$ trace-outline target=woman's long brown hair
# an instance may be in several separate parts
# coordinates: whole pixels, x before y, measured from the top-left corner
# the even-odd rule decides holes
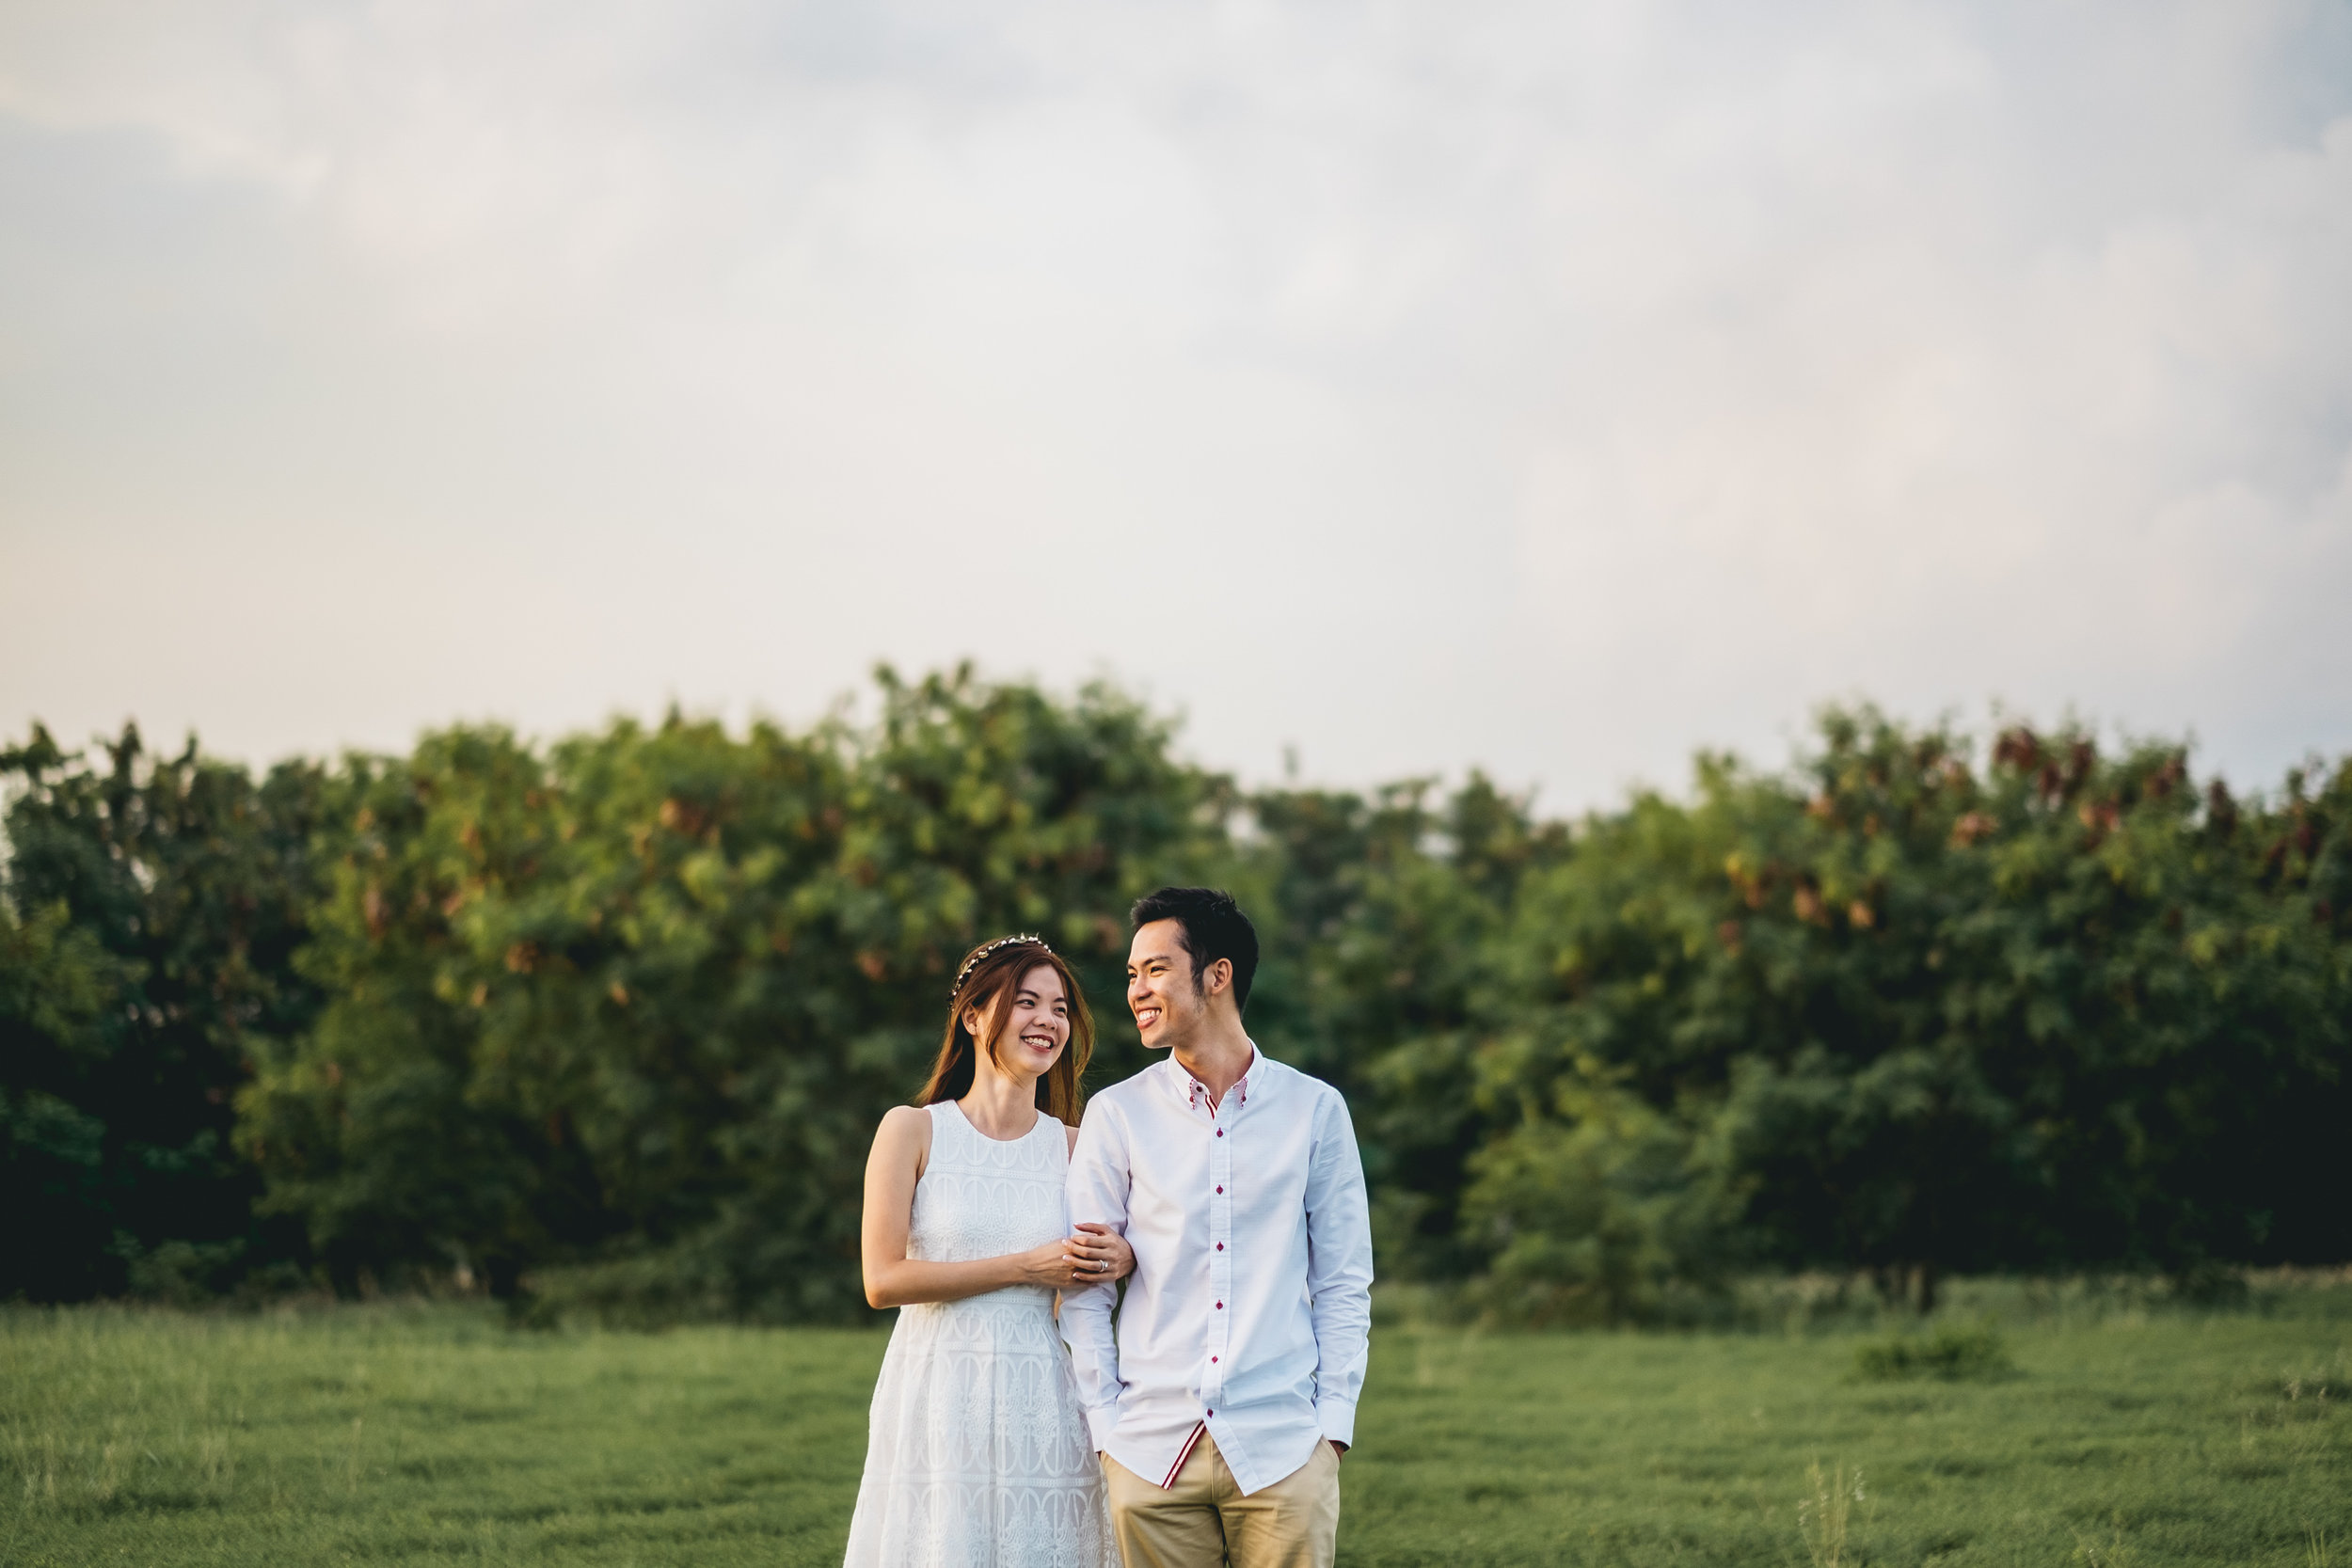
[[[1070,1126],[1077,1126],[1083,1107],[1082,1078],[1090,1058],[1095,1026],[1073,969],[1041,942],[1013,940],[975,949],[964,960],[970,967],[952,997],[941,1050],[927,1083],[914,1102],[924,1106],[961,1098],[970,1091],[976,1075],[976,1053],[982,1045],[962,1023],[966,1008],[977,1008],[993,1037],[984,1043],[992,1061],[1002,1061],[996,1052],[1003,1027],[996,1004],[1009,1000],[1023,976],[1038,967],[1051,968],[1060,976],[1068,1005],[1070,1035],[1062,1053],[1036,1085],[1037,1108]]]

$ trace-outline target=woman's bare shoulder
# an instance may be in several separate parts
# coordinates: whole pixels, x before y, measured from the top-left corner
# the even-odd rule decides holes
[[[1067,1152],[1074,1153],[1074,1149],[1079,1134],[1079,1128],[1065,1123],[1064,1128],[1067,1139]]]
[[[928,1149],[933,1122],[927,1107],[898,1105],[887,1111],[879,1125],[876,1135],[876,1144],[902,1145]]]

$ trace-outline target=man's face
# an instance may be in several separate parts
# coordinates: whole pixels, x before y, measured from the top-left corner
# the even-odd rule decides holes
[[[1183,942],[1182,926],[1174,920],[1159,920],[1139,927],[1133,938],[1128,964],[1126,998],[1145,1047],[1163,1050],[1183,1042],[1198,1028],[1206,1012],[1208,999],[1196,986],[1192,960]]]

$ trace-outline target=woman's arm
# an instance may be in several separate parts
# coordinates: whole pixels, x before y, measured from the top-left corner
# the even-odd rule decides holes
[[[1079,1275],[1063,1241],[1057,1240],[1022,1253],[965,1262],[914,1261],[906,1257],[914,1191],[928,1148],[931,1118],[921,1108],[897,1107],[887,1114],[877,1132],[867,1164],[861,1233],[864,1281],[868,1304],[876,1307],[957,1300],[1020,1284],[1064,1289]]]

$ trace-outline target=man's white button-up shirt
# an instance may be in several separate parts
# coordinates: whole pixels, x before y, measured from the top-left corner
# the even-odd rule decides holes
[[[1123,1234],[1136,1257],[1113,1331],[1114,1285],[1090,1286],[1064,1296],[1060,1320],[1095,1446],[1139,1476],[1168,1486],[1205,1428],[1246,1495],[1282,1480],[1307,1463],[1324,1437],[1350,1444],[1368,1354],[1373,1264],[1365,1181],[1346,1104],[1333,1087],[1255,1053],[1248,1073],[1215,1106],[1183,1066],[1167,1059],[1091,1098],[1071,1161],[1068,1190],[1073,1222],[1100,1222]]]

